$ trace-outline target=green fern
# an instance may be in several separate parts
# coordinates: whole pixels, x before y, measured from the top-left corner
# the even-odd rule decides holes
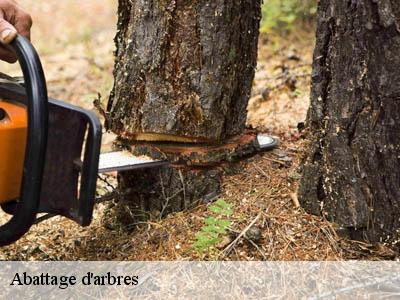
[[[208,207],[208,210],[214,215],[207,217],[204,221],[204,225],[201,229],[195,236],[194,248],[199,252],[203,252],[209,248],[219,243],[222,237],[227,234],[227,230],[232,223],[231,221],[225,218],[232,216],[233,210],[231,205],[222,199],[218,199],[215,203]]]

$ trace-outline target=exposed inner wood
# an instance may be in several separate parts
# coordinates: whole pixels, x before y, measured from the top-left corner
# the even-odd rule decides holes
[[[257,133],[250,130],[241,135],[233,137],[217,145],[204,143],[200,144],[175,143],[167,142],[136,142],[120,139],[118,143],[124,147],[128,147],[129,151],[136,155],[144,155],[152,157],[154,159],[164,159],[176,165],[187,166],[201,166],[201,167],[218,165],[225,162],[232,162],[244,157],[255,153],[260,150],[259,144],[257,138]]]
[[[195,143],[212,142],[209,140],[200,138],[192,137],[179,136],[170,134],[148,133],[130,133],[122,132],[118,134],[125,139],[132,140],[130,141],[164,142],[189,143]]]

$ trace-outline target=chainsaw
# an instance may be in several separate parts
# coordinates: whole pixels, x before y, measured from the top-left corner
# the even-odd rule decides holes
[[[102,127],[99,118],[92,112],[55,99],[48,98],[45,77],[39,57],[31,43],[20,34],[8,47],[16,53],[23,73],[23,81],[4,75],[0,79],[0,203],[2,210],[11,215],[8,222],[0,226],[0,247],[19,240],[31,227],[41,219],[36,216],[41,213],[62,216],[74,221],[83,226],[87,226],[91,223],[94,206],[96,202],[96,184],[99,173],[150,168],[159,168],[167,166],[170,162],[136,157],[126,152],[115,152],[100,154],[101,147]],[[261,149],[271,149],[277,145],[277,140],[261,134],[258,138]]]

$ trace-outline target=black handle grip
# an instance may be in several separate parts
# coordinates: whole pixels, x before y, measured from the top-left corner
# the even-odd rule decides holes
[[[16,208],[16,212],[8,222],[0,227],[0,247],[15,242],[25,234],[35,222],[40,200],[41,186],[45,160],[48,130],[48,98],[45,77],[39,57],[36,51],[30,42],[19,34],[10,45],[12,50],[16,53],[24,76],[27,97],[28,125],[28,133],[26,150],[25,154],[24,171],[21,190],[21,196]]]

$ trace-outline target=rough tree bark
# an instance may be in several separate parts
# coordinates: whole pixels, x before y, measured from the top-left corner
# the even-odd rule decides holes
[[[167,141],[169,149],[179,143],[183,153],[188,143],[201,143],[205,147],[224,144],[226,140],[242,133],[245,127],[248,103],[257,60],[257,47],[261,9],[260,0],[219,0],[211,1],[179,0],[166,1],[156,0],[119,0],[118,32],[115,39],[117,49],[114,75],[115,82],[108,106],[107,127],[119,135],[122,143],[135,153],[150,155],[161,152]],[[180,210],[191,206],[199,200],[214,198],[219,188],[221,169],[215,166],[215,157],[211,158],[213,167],[188,165],[184,159],[176,159],[169,157],[175,163],[173,168],[143,172],[124,173],[119,176],[121,188],[130,191],[125,198],[140,211],[157,210],[163,212]],[[150,149],[144,154],[143,149]]]
[[[316,48],[314,55],[311,102],[307,122],[310,130],[311,144],[304,167],[299,196],[303,206],[312,213],[325,215],[348,229],[354,238],[364,238],[374,241],[398,237],[400,225],[400,54],[400,2],[396,0],[360,0],[356,1],[330,0],[320,0],[319,9]]]
[[[108,107],[111,117],[108,127],[121,135],[137,140],[208,141],[217,141],[238,134],[244,129],[246,120],[246,110],[256,66],[258,33],[260,17],[260,0],[219,0],[211,1],[177,0],[168,1],[154,0],[119,0],[119,9],[118,33],[115,40],[117,45],[115,72],[115,83]]]

